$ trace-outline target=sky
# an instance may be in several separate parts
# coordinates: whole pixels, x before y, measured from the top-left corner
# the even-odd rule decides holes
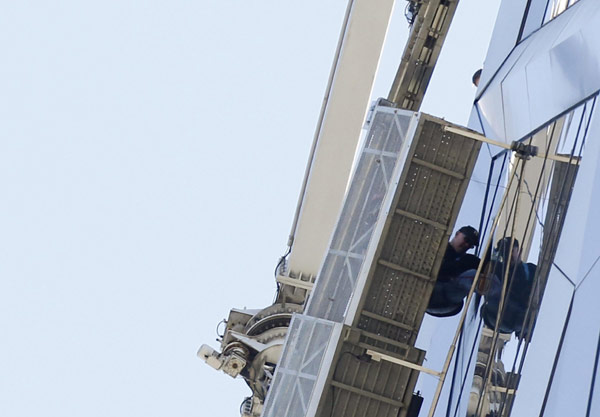
[[[117,1],[89,2],[62,0],[51,2],[25,1],[0,3],[0,49],[4,60],[0,70],[0,312],[0,370],[0,415],[13,417],[32,416],[239,416],[239,403],[250,393],[243,382],[213,370],[194,355],[203,342],[216,347],[216,326],[234,307],[262,308],[271,304],[275,288],[273,269],[284,251],[347,3],[342,0],[292,2],[282,1]],[[499,0],[462,0],[421,110],[465,125],[476,93],[470,79],[484,59]],[[398,0],[373,97],[387,96],[409,30],[402,14],[406,2]]]

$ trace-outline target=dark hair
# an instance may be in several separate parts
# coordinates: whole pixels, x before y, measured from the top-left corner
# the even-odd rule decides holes
[[[470,226],[463,226],[457,231],[464,235],[467,241],[473,245],[478,245],[479,241],[479,233],[474,227]]]
[[[496,249],[498,256],[505,260],[509,258],[511,246],[511,242],[512,238],[510,237],[505,237],[497,242]],[[515,237],[513,247],[519,249],[519,242]]]

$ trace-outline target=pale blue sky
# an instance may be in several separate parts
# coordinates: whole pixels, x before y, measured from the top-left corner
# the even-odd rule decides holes
[[[346,5],[345,0],[291,2],[283,1],[85,1],[4,1],[0,6],[0,45],[4,62],[0,69],[0,223],[0,328],[3,338],[0,348],[0,415],[10,417],[53,416],[201,416],[234,417],[247,390],[243,382],[214,371],[194,356],[202,342],[217,346],[215,328],[232,307],[263,308],[271,303],[274,293],[273,269],[285,246]],[[469,79],[483,61],[499,0],[463,0],[422,110],[459,123],[466,123],[475,91]],[[387,95],[408,31],[402,13],[406,2],[399,0],[374,97]]]

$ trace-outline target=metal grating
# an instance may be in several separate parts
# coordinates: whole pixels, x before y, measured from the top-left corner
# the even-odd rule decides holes
[[[418,375],[416,370],[390,362],[360,362],[355,357],[370,348],[397,358],[405,358],[410,354],[408,361],[416,365],[421,365],[425,353],[413,347],[417,336],[449,236],[453,228],[481,144],[460,135],[444,132],[447,122],[425,115],[420,115],[413,141],[402,164],[402,171],[398,179],[399,183],[387,212],[387,218],[379,218],[385,225],[373,244],[377,246],[376,254],[365,263],[368,273],[364,287],[356,289],[360,301],[356,310],[351,309],[346,314],[355,316],[345,318],[345,323],[352,323],[352,328],[361,330],[360,340],[351,344],[345,343],[341,353],[338,357],[330,382],[330,391],[322,393],[326,397],[318,415],[363,417],[372,416],[405,416]]]
[[[265,416],[405,417],[425,353],[414,346],[449,235],[452,230],[481,144],[461,135],[443,131],[448,122],[425,115],[379,106],[376,110],[329,249],[304,314],[340,330],[336,339],[332,334],[313,365],[319,363],[319,370],[312,369],[310,378],[287,362],[290,355],[306,356],[311,339],[300,335],[294,325],[290,328],[283,355],[267,400]],[[393,360],[369,361],[368,350]]]
[[[389,362],[367,363],[362,362],[349,355],[343,355],[340,360],[332,381],[334,399],[333,416],[362,416],[369,415],[396,416],[401,408],[405,407],[403,395],[406,390],[409,378],[402,368]],[[358,353],[360,348],[353,351]]]
[[[447,239],[453,227],[480,145],[477,141],[443,131],[446,122],[423,115],[402,178],[403,186],[398,188],[394,207],[390,215],[388,226],[383,236],[379,256],[372,270],[370,285],[364,300],[357,324],[361,329],[412,345],[416,339],[439,267]]]
[[[309,403],[320,371],[331,343],[336,347],[341,325],[304,315],[294,314],[286,338],[286,346],[278,365],[267,399],[263,413],[263,417],[302,417],[307,415]]]
[[[387,361],[365,361],[361,356],[366,349],[382,351],[367,342],[374,340],[359,332],[359,340],[343,343],[329,386],[332,388],[326,393],[325,405],[321,410],[320,416],[352,417],[367,416],[390,417],[397,417],[407,408],[412,396],[412,390],[417,372],[403,366]],[[425,352],[406,346],[397,345],[400,353],[393,355],[397,358],[416,363],[422,363]]]
[[[405,143],[408,130],[415,113],[386,108],[374,114],[370,129],[342,209],[339,220],[313,293],[306,309],[306,314],[342,323],[350,299],[356,287],[358,275],[361,269],[379,217],[384,199],[392,181],[392,177],[397,165],[402,163],[400,153]]]
[[[412,144],[404,165],[387,218],[379,239],[377,251],[370,265],[365,265],[369,270],[358,308],[345,321],[361,331],[361,338],[351,352],[361,352],[369,345],[393,357],[402,357],[408,352],[420,352],[423,356],[414,356],[408,361],[419,366],[425,353],[413,348],[441,261],[449,235],[453,228],[480,147],[479,143],[465,137],[444,132],[447,122],[421,114]],[[346,354],[347,358],[339,357],[341,371],[336,369],[331,380],[333,394],[327,394],[331,416],[405,416],[418,374],[416,370],[389,362],[353,363],[354,357]],[[322,406],[320,416],[327,415],[327,406]]]

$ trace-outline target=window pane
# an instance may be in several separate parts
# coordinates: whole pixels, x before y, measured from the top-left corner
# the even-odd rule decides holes
[[[569,7],[577,2],[579,0],[531,0],[525,21],[520,39],[521,40],[529,36],[533,32],[545,24],[559,15]]]
[[[541,26],[544,21],[544,15],[548,4],[548,0],[531,0],[526,20],[521,39],[524,39]]]
[[[565,10],[569,5],[569,0],[551,0],[546,11],[546,15],[544,19],[544,23],[548,22],[557,16]],[[571,4],[575,2],[572,1]]]

